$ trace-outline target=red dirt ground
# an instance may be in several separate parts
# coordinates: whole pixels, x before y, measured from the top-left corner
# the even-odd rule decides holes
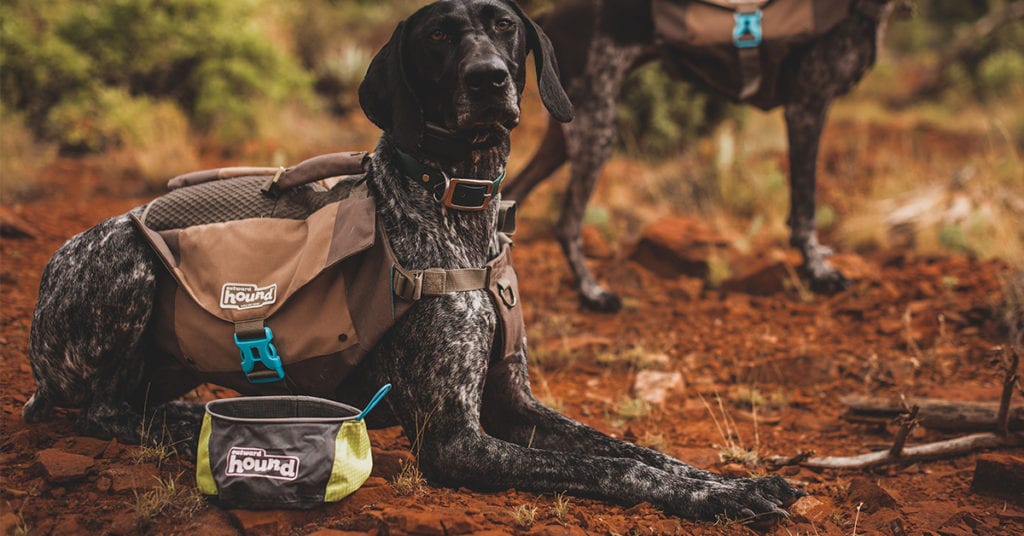
[[[725,442],[700,397],[717,406],[716,392],[737,424],[738,442],[766,454],[790,455],[811,448],[820,455],[856,454],[887,446],[895,429],[846,423],[839,398],[845,394],[910,395],[995,401],[1001,380],[996,347],[1006,339],[997,315],[1004,264],[952,257],[928,259],[893,253],[865,258],[847,255],[836,260],[858,279],[852,289],[838,295],[804,300],[787,288],[766,295],[705,289],[701,281],[684,277],[663,279],[623,256],[591,261],[596,271],[626,297],[627,309],[615,316],[581,312],[559,248],[541,224],[527,220],[515,251],[531,344],[539,358],[531,370],[535,393],[567,414],[612,435],[650,445],[704,468],[741,474],[758,470],[720,463],[717,446]],[[340,503],[307,512],[246,512],[201,504],[186,512],[195,468],[189,460],[139,461],[139,448],[74,436],[68,410],[49,423],[27,427],[20,419],[21,406],[35,389],[27,358],[28,333],[41,270],[51,253],[72,234],[145,201],[91,193],[89,170],[70,160],[57,169],[53,197],[11,208],[38,234],[34,239],[2,239],[0,348],[3,353],[0,434],[0,533],[63,534],[343,534],[348,531],[388,534],[526,533],[535,534],[1020,534],[1024,529],[1024,503],[974,493],[969,489],[977,455],[864,471],[821,471],[792,467],[778,471],[822,503],[791,519],[762,527],[695,523],[664,515],[648,504],[624,507],[573,497],[562,513],[556,510],[556,497],[514,491],[487,493],[430,487],[402,495],[391,484],[410,448],[397,428],[373,432],[375,473],[363,488]],[[643,416],[623,417],[619,402],[630,395],[637,368],[613,356],[667,356],[654,366],[681,373],[685,383]],[[771,404],[753,415],[741,401],[748,390],[757,388]],[[69,465],[69,482],[41,470],[53,455]],[[918,429],[910,443],[941,439],[943,435]],[[157,492],[168,492],[172,480],[178,494],[160,509]],[[516,520],[515,511],[536,508],[534,521]],[[737,266],[763,261],[740,258]],[[158,505],[142,512],[147,500]],[[1007,451],[1021,457],[1024,448]]]

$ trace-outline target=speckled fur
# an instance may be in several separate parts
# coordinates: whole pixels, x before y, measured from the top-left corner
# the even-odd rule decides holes
[[[498,320],[491,298],[482,290],[421,299],[394,326],[356,370],[339,386],[336,399],[356,405],[364,404],[373,388],[386,381],[394,385],[382,408],[369,416],[371,427],[399,423],[412,442],[419,465],[429,479],[442,485],[573,493],[629,505],[647,501],[682,517],[705,519],[784,515],[783,504],[801,494],[779,478],[731,479],[703,471],[654,451],[612,438],[545,407],[531,395],[524,352],[492,361],[492,347]],[[28,422],[43,420],[54,404],[83,408],[76,422],[82,433],[139,442],[144,407],[156,407],[153,421],[187,452],[194,449],[202,408],[180,402],[144,404],[155,385],[165,399],[195,386],[185,373],[171,378],[164,371],[176,365],[155,352],[149,336],[157,260],[125,216],[118,216],[69,240],[52,258],[44,274],[33,328],[30,355],[39,390],[23,409]],[[377,216],[386,229],[397,258],[406,268],[477,268],[498,253],[497,203],[477,213],[447,211],[424,189],[402,176],[395,167],[395,142],[387,131],[376,149],[366,181],[377,202]],[[442,167],[455,176],[492,177],[504,171],[509,154],[508,139]],[[466,4],[498,4],[497,0],[472,0]]]
[[[575,0],[566,10],[574,10],[573,15],[544,25],[556,45],[563,73],[569,73],[568,93],[576,108],[576,121],[564,126],[552,122],[539,150],[524,170],[506,187],[506,196],[522,202],[532,189],[568,160],[571,164],[571,175],[556,233],[577,281],[583,305],[595,310],[613,312],[622,307],[619,297],[600,286],[584,260],[579,232],[584,212],[603,165],[611,155],[616,134],[615,105],[623,79],[634,67],[660,55],[655,45],[649,0],[640,3],[627,0]],[[815,292],[831,293],[847,288],[849,281],[825,260],[832,251],[819,244],[815,230],[815,172],[820,136],[831,100],[849,91],[874,62],[881,29],[876,21],[855,10],[848,18],[810,45],[794,50],[787,64],[796,66],[784,72],[791,91],[784,108],[789,140],[791,196],[790,216],[791,244],[802,252],[805,271]],[[865,0],[883,6],[883,22],[893,2],[885,0]],[[571,28],[572,24],[591,25],[587,28]],[[560,39],[559,32],[572,36]]]

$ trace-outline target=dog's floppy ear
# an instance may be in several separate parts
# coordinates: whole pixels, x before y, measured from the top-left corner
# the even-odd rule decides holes
[[[549,39],[540,27],[522,11],[515,0],[506,0],[507,4],[514,10],[524,23],[527,31],[527,47],[534,55],[534,61],[536,68],[540,95],[545,106],[554,119],[566,124],[573,119],[573,107],[560,82],[558,68],[552,44]]]
[[[397,26],[391,38],[373,59],[359,88],[359,102],[366,116],[375,124],[390,135],[399,145],[408,149],[418,147],[424,128],[424,119],[421,105],[409,84],[404,65],[404,45],[409,21],[402,21]]]

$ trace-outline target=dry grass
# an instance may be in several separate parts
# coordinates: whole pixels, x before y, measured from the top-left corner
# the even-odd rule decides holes
[[[57,145],[37,140],[25,124],[21,116],[2,109],[0,113],[0,179],[0,201],[5,203],[32,198],[40,193],[39,174],[57,158]]]
[[[423,476],[417,464],[413,461],[402,460],[400,463],[401,467],[399,474],[394,477],[392,481],[392,485],[398,495],[405,496],[413,495],[421,493],[426,488],[426,480]]]
[[[718,416],[702,395],[698,395],[711,417],[722,440],[722,444],[718,446],[720,459],[726,463],[736,463],[748,467],[754,467],[760,464],[759,452],[759,435],[757,427],[757,419],[756,406],[754,406],[754,427],[755,439],[754,446],[750,448],[745,447],[734,420],[726,410],[720,396],[716,392],[715,397],[719,414]]]
[[[554,502],[552,506],[552,512],[559,521],[563,523],[566,522],[569,510],[570,502],[569,498],[563,493],[559,493],[555,495]]]
[[[179,473],[178,477],[156,478],[158,485],[148,491],[141,493],[135,492],[133,506],[136,517],[141,522],[150,522],[162,516],[172,517],[178,520],[189,519],[205,504],[202,496],[195,486],[179,486],[177,478],[181,476]]]
[[[516,525],[524,529],[532,527],[536,520],[536,516],[538,512],[538,508],[528,504],[523,504],[513,509],[512,509],[510,513]]]

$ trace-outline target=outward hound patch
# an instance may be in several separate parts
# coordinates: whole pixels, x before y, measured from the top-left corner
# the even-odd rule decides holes
[[[268,455],[264,449],[254,448],[232,447],[228,454],[226,474],[230,476],[267,478],[283,480],[293,480],[297,479],[300,462],[299,457],[291,456],[284,456]]]
[[[274,304],[277,298],[277,283],[262,288],[252,284],[227,283],[222,286],[220,305],[222,309],[244,310],[258,308]]]

